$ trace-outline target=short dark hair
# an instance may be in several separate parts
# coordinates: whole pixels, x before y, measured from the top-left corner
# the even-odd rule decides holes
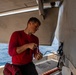
[[[35,22],[36,23],[37,21],[40,26],[41,24],[41,22],[39,21],[40,20],[35,17],[31,17],[28,21],[28,23],[31,22]]]

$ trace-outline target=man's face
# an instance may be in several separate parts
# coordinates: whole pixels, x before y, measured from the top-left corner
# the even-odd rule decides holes
[[[29,25],[30,30],[29,28],[30,33],[34,33],[38,30],[39,26],[40,26],[38,22],[34,23],[36,22],[30,22]]]

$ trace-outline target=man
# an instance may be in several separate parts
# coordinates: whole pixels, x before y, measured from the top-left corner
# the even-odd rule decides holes
[[[40,51],[39,50],[39,41],[38,36],[37,38],[34,34],[38,29],[41,24],[39,20],[35,17],[31,17],[28,21],[27,26],[25,29],[26,30],[16,31],[12,34],[12,35],[10,39],[9,46],[9,54],[12,58],[12,63],[20,68],[20,69],[22,73],[22,75],[38,75],[37,71],[36,71],[34,63],[32,61],[34,56],[37,60],[38,60],[42,58],[42,55]]]

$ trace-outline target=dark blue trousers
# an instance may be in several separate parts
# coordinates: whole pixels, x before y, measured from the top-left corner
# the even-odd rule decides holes
[[[36,72],[36,68],[33,62],[30,63],[25,65],[16,65],[21,71],[22,75],[38,75],[37,70]]]

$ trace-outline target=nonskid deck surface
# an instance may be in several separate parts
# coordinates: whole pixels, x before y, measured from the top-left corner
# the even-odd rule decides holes
[[[57,66],[57,61],[50,59],[52,60],[41,61],[43,62],[37,63],[36,64],[36,68],[38,72],[39,75],[40,75],[45,72],[54,68]]]

